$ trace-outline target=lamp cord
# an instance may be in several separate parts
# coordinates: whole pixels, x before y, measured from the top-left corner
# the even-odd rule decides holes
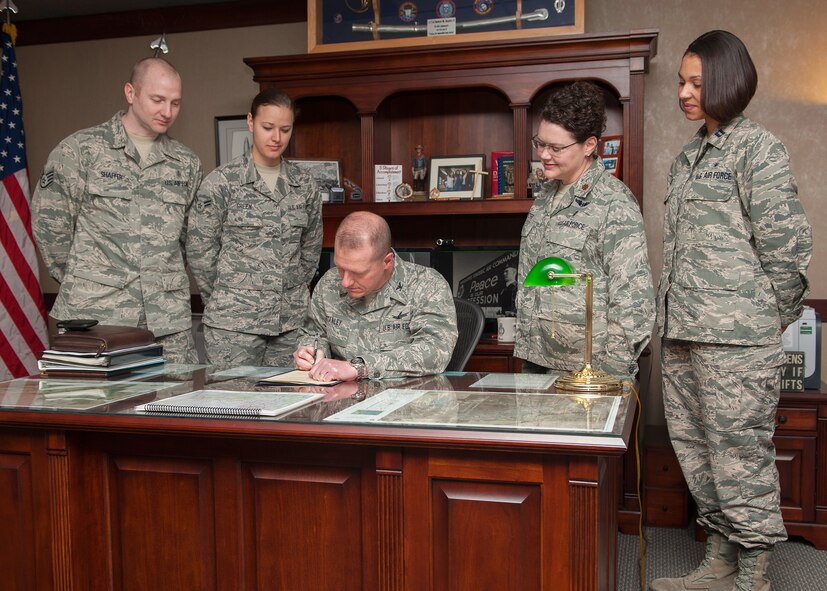
[[[635,457],[637,474],[636,485],[636,492],[639,509],[638,529],[639,545],[639,554],[640,558],[639,565],[639,578],[641,587],[641,591],[646,591],[646,546],[644,538],[643,525],[643,517],[644,513],[643,496],[641,493],[641,481],[642,477],[641,468],[641,459],[639,433],[640,423],[642,415],[641,401],[638,393],[633,384],[629,380],[622,383],[627,384],[635,397],[638,407],[638,412],[635,420],[634,429],[634,435],[636,444],[635,448],[636,452]]]

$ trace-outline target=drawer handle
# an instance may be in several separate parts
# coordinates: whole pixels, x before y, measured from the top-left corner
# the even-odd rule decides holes
[[[667,465],[663,465],[662,467],[662,471],[664,472],[668,472],[669,470],[669,466]]]
[[[787,416],[783,415],[778,415],[777,419],[777,423],[780,424],[784,424],[788,421]]]

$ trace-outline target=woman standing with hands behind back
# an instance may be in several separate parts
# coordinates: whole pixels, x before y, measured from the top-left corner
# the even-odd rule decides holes
[[[812,251],[812,233],[798,198],[785,146],[764,128],[742,115],[757,87],[757,72],[744,44],[727,31],[713,31],[700,36],[686,50],[679,70],[678,95],[685,118],[704,124],[674,161],[669,177],[664,226],[664,263],[658,295],[658,329],[661,336],[664,404],[671,440],[699,513],[698,522],[707,532],[706,555],[698,569],[681,578],[655,579],[650,588],[655,591],[697,589],[736,591],[768,591],[771,585],[765,574],[773,544],[787,538],[779,506],[779,484],[772,438],[784,355],[781,343],[781,332],[800,316],[808,285],[805,275]]]

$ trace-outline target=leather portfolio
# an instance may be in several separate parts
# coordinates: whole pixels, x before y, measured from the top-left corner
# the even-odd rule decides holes
[[[67,330],[52,337],[51,350],[81,353],[92,353],[98,355],[148,345],[155,342],[155,335],[149,330],[135,327],[98,324],[89,328],[78,330]]]

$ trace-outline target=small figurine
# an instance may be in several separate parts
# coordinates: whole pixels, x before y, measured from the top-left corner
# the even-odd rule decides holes
[[[424,154],[424,147],[419,143],[415,148],[415,153],[412,158],[413,189],[415,194],[425,194],[425,179],[427,175],[427,159]]]

